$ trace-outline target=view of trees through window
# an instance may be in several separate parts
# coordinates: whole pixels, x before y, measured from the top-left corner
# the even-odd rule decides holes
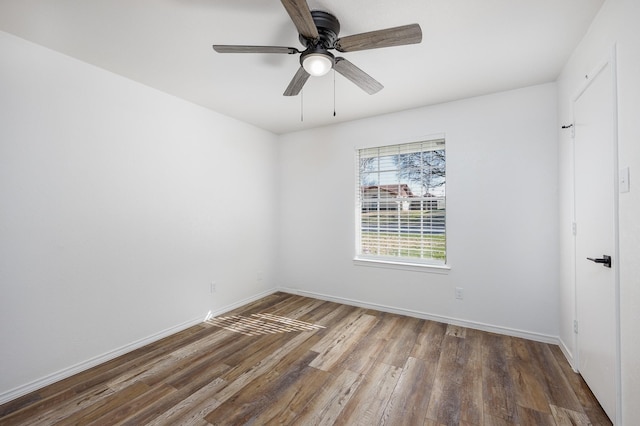
[[[422,261],[426,263],[444,264],[446,260],[446,230],[445,223],[446,211],[445,200],[446,178],[445,143],[444,139],[431,140],[390,146],[362,149],[358,151],[358,210],[359,226],[357,238],[358,256],[364,258],[394,259],[405,258],[409,261]]]

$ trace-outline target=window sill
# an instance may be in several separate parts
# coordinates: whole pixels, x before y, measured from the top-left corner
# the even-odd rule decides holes
[[[444,274],[448,274],[452,268],[447,265],[435,265],[419,263],[373,259],[359,258],[354,258],[353,262],[355,266],[377,267],[378,268],[394,269],[427,273]]]

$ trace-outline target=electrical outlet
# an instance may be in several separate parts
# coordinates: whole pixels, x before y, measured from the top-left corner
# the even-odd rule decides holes
[[[455,290],[455,298],[459,300],[463,300],[463,289],[459,287],[456,287]]]
[[[215,281],[212,281],[210,284],[210,293],[212,293],[212,294],[216,292],[216,289],[217,285]]]

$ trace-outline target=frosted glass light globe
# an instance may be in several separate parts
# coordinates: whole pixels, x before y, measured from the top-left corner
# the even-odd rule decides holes
[[[333,66],[333,62],[330,57],[322,54],[308,54],[304,59],[302,65],[306,72],[313,76],[322,76],[326,74],[330,71]]]

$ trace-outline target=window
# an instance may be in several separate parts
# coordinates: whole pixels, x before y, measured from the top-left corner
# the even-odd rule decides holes
[[[360,149],[357,153],[357,188],[358,200],[356,209],[357,225],[356,239],[357,259],[440,265],[446,264],[445,189],[445,138],[431,140],[381,147]]]

